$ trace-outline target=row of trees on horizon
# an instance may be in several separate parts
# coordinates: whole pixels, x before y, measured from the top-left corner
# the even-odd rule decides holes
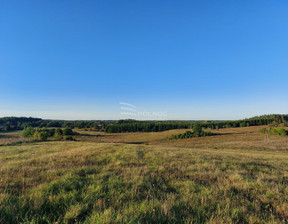
[[[114,124],[109,124],[104,130],[109,133],[130,132],[156,132],[174,129],[185,129],[189,128],[192,129],[193,123],[196,121],[147,121],[125,120],[121,120]],[[220,129],[224,128],[239,127],[258,126],[265,125],[278,126],[279,124],[283,124],[283,126],[288,126],[288,115],[280,115],[275,114],[271,115],[256,116],[252,118],[240,120],[232,121],[202,121],[201,124],[203,128]]]
[[[107,125],[117,121],[86,121],[78,120],[74,121],[56,120],[45,120],[40,118],[24,117],[3,117],[5,118],[0,118],[0,131],[5,131],[22,130],[27,127],[31,127],[48,128],[52,127],[55,128],[77,128],[81,129],[83,128],[87,128],[95,130],[104,130]]]
[[[191,129],[195,121],[142,121],[127,119],[129,120],[109,121],[86,121],[78,120],[74,121],[56,120],[44,120],[39,118],[15,117],[5,117],[0,119],[0,131],[5,131],[22,130],[27,127],[50,128],[50,127],[57,128],[73,128],[84,129],[82,128],[98,131],[104,131],[108,133],[133,132],[159,132],[167,130],[176,129]],[[235,127],[242,127],[253,126],[268,125],[276,127],[280,124],[284,126],[288,126],[288,115],[274,114],[270,115],[257,116],[247,119],[232,121],[202,121],[200,122],[203,128],[208,128],[215,129]]]

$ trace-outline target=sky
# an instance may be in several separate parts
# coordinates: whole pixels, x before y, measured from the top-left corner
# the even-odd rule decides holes
[[[277,113],[288,113],[287,81],[288,75],[288,1],[246,0],[239,1],[231,0],[197,0],[170,1],[134,0],[90,0],[48,0],[44,1],[0,0],[0,117],[9,116],[29,116],[50,119],[110,119],[133,118],[143,120],[151,119],[186,120],[215,120],[240,119],[259,115]]]

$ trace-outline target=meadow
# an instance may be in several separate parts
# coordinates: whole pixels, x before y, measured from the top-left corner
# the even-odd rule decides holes
[[[1,133],[0,138],[0,223],[193,223],[288,223],[288,136],[260,134],[259,130],[266,126],[249,127],[231,128],[212,130],[213,136],[184,139],[168,139],[172,135],[184,133],[187,129],[170,130],[161,132],[129,133],[108,133],[79,129],[73,130],[80,134],[74,137],[77,141],[67,141],[52,139],[45,141],[37,141],[20,137],[20,131]]]

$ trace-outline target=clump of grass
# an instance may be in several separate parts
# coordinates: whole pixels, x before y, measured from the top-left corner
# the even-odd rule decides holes
[[[137,151],[137,156],[139,161],[140,160],[144,159],[144,157],[145,153],[143,149],[139,147]]]

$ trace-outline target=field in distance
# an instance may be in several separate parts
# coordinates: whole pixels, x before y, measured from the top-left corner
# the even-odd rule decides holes
[[[81,130],[74,130],[80,134],[73,136],[77,141],[32,141],[20,138],[20,132],[0,133],[0,223],[166,223],[288,223],[288,136],[260,134],[259,130],[265,126],[254,127],[231,128],[212,130],[213,136],[174,140],[168,139],[172,135],[182,133],[187,130],[173,130],[161,132],[129,133],[109,133]]]

